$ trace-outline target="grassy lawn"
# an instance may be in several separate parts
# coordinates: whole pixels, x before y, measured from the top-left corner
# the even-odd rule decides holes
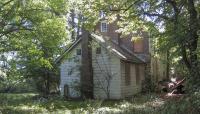
[[[83,114],[96,113],[100,114],[115,113],[121,114],[126,113],[133,113],[140,114],[147,113],[145,114],[154,113],[159,113],[159,108],[164,102],[163,100],[159,98],[154,95],[138,95],[126,100],[109,100],[104,101],[100,100],[87,100],[83,101],[73,100],[66,100],[61,97],[57,96],[52,97],[48,99],[41,98],[38,94],[31,93],[11,94],[5,93],[1,93],[0,96],[0,114],[36,114],[34,113],[44,114],[48,113],[53,114]]]

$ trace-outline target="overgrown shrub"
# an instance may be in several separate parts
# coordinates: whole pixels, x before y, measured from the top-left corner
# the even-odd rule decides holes
[[[16,92],[14,93],[19,92],[17,93],[22,92],[31,92],[35,91],[35,85],[32,79],[28,79],[22,76],[20,72],[15,69],[10,69],[8,70],[3,73],[4,75],[1,75],[0,78],[0,92],[3,93],[9,93]],[[1,71],[3,72],[3,70]]]
[[[0,65],[0,92],[3,93],[20,92],[31,92],[35,91],[35,85],[32,79],[24,77],[23,73],[22,72],[23,68],[22,68],[18,65],[16,60],[12,59],[10,60],[5,60],[5,65],[3,66]],[[22,70],[19,70],[20,69]]]
[[[145,78],[142,82],[142,92],[144,93],[148,93],[155,92],[156,86],[156,85],[152,79],[151,77],[153,77],[149,74],[147,74],[146,73]]]
[[[34,82],[30,79],[22,79],[19,77],[7,77],[0,81],[0,92],[3,93],[13,93],[28,92],[34,92],[36,91]]]
[[[190,95],[188,95],[179,99],[175,98],[171,99],[167,101],[166,101],[165,105],[163,105],[161,109],[163,114],[199,114],[200,110],[200,91],[196,92]]]

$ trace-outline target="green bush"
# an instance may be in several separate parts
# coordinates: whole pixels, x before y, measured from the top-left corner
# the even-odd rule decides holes
[[[157,85],[153,82],[152,77],[150,74],[146,74],[145,76],[145,80],[142,81],[142,92],[145,93],[150,93],[155,92],[156,86]]]
[[[188,95],[179,99],[178,98],[174,98],[167,101],[166,101],[165,105],[163,105],[161,109],[163,114],[198,114],[200,111],[200,91],[196,92],[190,95]]]
[[[16,76],[6,76],[0,80],[0,93],[11,93],[15,92],[13,93],[28,92],[32,92],[36,91],[34,82],[30,79],[25,79],[21,76],[14,75]]]

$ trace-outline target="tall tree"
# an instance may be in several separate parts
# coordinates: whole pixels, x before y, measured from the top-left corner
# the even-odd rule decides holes
[[[63,45],[64,40],[66,40],[66,25],[64,13],[68,11],[67,6],[67,2],[64,0],[5,0],[1,0],[0,3],[0,53],[7,53],[11,51],[15,52],[17,54],[16,61],[18,61],[18,65],[20,66],[18,70],[24,71],[24,75],[34,77],[35,81],[38,81],[38,88],[44,88],[43,93],[44,91],[47,95],[50,91],[50,79],[55,80],[51,78],[55,77],[57,72],[56,67],[54,63],[55,58],[60,54],[62,44]]]

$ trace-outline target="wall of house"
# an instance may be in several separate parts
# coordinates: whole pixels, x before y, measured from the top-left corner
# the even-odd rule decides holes
[[[125,67],[125,62],[123,61],[121,61],[121,69],[120,67],[121,71],[121,95],[124,99],[124,97],[128,97],[133,95],[141,91],[141,87],[143,86],[141,86],[143,79],[144,81],[145,70],[144,65],[140,64],[137,64],[129,63],[130,65],[130,84],[127,85],[125,81],[126,76]],[[140,78],[139,82],[136,82],[136,65],[140,66],[139,67],[139,75],[140,73],[139,77],[140,76],[139,80]]]
[[[121,97],[121,89],[120,85],[121,81],[120,76],[120,59],[106,50],[105,48],[101,47],[101,54],[96,54],[96,46],[93,46],[92,51],[92,60],[93,70],[94,90],[94,97],[96,98],[100,98],[105,99],[107,98],[106,91],[105,91],[107,87],[109,87],[108,89],[110,92],[110,98],[113,99],[120,99]],[[61,74],[60,88],[62,96],[64,93],[64,86],[66,83],[69,87],[69,96],[72,97],[80,97],[80,93],[78,84],[80,84],[80,72],[81,60],[81,56],[77,56],[76,53],[76,49],[80,49],[81,45],[80,44],[72,50],[61,64],[60,69]],[[110,75],[112,77],[108,83],[106,80]],[[108,86],[109,82],[110,86]],[[78,62],[76,60],[77,58]],[[76,58],[75,60],[73,59]]]
[[[149,36],[148,32],[142,31],[142,30],[138,33],[130,34],[122,37],[120,33],[119,33],[115,31],[119,29],[119,28],[117,24],[117,21],[112,22],[114,23],[110,23],[106,26],[108,27],[108,31],[106,32],[101,32],[101,22],[97,23],[96,28],[95,26],[95,30],[98,34],[99,33],[105,37],[105,38],[109,38],[110,39],[114,42],[120,45],[124,48],[128,50],[129,52],[134,53],[145,54],[149,54],[149,45],[150,41],[149,40]],[[138,35],[142,37],[142,40],[140,41],[133,41],[132,37],[138,37]]]
[[[81,55],[77,55],[76,50],[77,49],[81,49],[81,45],[80,44],[74,48],[66,57],[68,59],[64,59],[61,64],[60,69],[60,85],[61,95],[65,94],[64,93],[64,85],[66,85],[67,84],[69,88],[69,94],[67,94],[71,97],[80,97],[80,93],[79,88],[81,87],[77,86],[80,84],[80,73],[81,59]]]
[[[96,27],[95,28],[95,32],[98,33],[99,33],[106,38],[111,39],[116,43],[118,43],[119,38],[118,40],[120,34],[115,31],[118,29],[117,22],[116,21],[112,23],[109,23],[107,26],[108,29],[107,32],[101,32],[101,22],[97,23]]]
[[[94,91],[94,97],[97,98],[106,99],[107,97],[107,95],[106,95],[108,91],[107,90],[111,91],[110,92],[110,98],[113,99],[120,99],[121,97],[121,90],[120,86],[121,82],[120,75],[120,59],[115,56],[106,50],[105,48],[101,47],[101,54],[96,54],[96,48],[94,45],[93,50],[93,56],[92,54],[93,62],[93,67]],[[109,76],[111,77],[110,81],[108,80],[107,80]],[[110,86],[107,85],[110,84]],[[107,88],[108,86],[108,90]]]

